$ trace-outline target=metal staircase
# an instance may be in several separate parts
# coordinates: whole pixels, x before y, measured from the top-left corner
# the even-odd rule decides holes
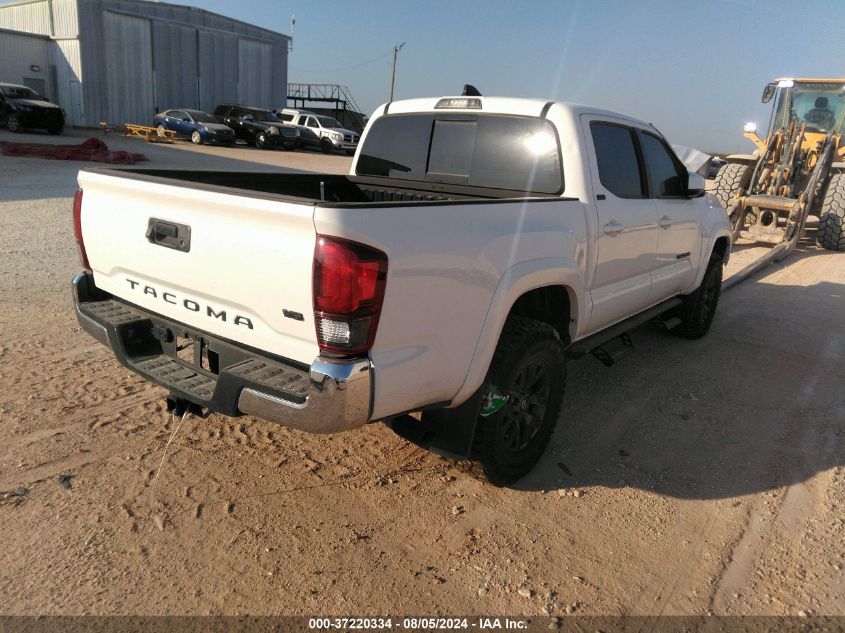
[[[344,126],[357,131],[362,131],[365,123],[365,116],[351,94],[347,86],[338,84],[288,83],[287,90],[288,107],[307,109],[323,114],[330,114],[339,120]]]

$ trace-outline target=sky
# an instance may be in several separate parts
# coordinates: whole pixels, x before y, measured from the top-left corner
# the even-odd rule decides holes
[[[460,94],[464,83],[474,84],[484,95],[542,98],[586,104],[618,111],[653,123],[671,142],[711,152],[751,152],[754,146],[742,137],[742,126],[750,121],[765,129],[771,108],[759,101],[765,84],[778,76],[845,77],[845,0],[527,0],[519,1],[495,0],[248,0],[236,3],[229,0],[177,0],[290,35],[291,15],[296,18],[288,82],[345,84],[366,115],[389,99],[393,47],[406,41],[397,59],[395,99]]]

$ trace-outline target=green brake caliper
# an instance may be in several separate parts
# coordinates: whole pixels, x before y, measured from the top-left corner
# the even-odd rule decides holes
[[[489,384],[483,399],[483,406],[480,415],[483,417],[487,417],[501,410],[508,401],[507,397],[498,393],[498,390],[495,385]]]

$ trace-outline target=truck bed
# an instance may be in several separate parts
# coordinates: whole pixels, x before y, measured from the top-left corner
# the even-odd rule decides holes
[[[369,206],[375,204],[395,205],[405,203],[465,203],[473,201],[508,200],[547,197],[518,191],[484,188],[431,182],[403,181],[392,177],[388,184],[384,179],[342,175],[302,173],[212,171],[143,169],[92,169],[88,171],[170,185],[221,192],[234,189],[247,196],[268,197],[280,197],[298,202],[322,202],[321,206]]]

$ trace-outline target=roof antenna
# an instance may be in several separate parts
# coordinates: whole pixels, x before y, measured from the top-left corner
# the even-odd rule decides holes
[[[462,96],[482,96],[479,90],[474,86],[470,84],[465,84],[463,89]]]

